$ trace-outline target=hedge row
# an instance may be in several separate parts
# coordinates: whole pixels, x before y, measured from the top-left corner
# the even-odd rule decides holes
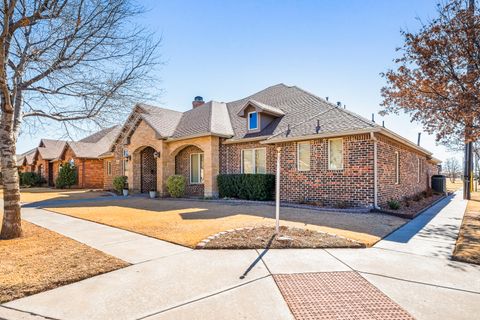
[[[228,197],[229,198],[235,198],[251,200],[259,200],[263,201],[272,199],[273,197],[275,185],[275,176],[272,174],[221,174],[217,176],[217,181],[219,192],[219,196],[222,198]]]

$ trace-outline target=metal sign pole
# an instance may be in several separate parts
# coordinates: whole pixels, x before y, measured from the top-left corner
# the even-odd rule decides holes
[[[280,209],[280,163],[281,151],[281,147],[277,147],[277,157],[276,178],[276,219],[275,230],[275,234],[279,234],[279,229]]]

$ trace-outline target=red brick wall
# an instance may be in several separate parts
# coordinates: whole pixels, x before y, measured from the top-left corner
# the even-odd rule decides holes
[[[367,206],[373,204],[373,144],[368,135],[343,137],[343,170],[328,170],[328,139],[311,140],[311,159],[309,171],[298,171],[297,166],[297,143],[295,142],[281,144],[282,150],[281,200],[291,202],[319,202],[326,206],[333,207],[340,205],[357,206]]]
[[[223,144],[224,138],[220,143],[220,173],[229,174],[236,174],[241,173],[241,150],[245,149],[260,148],[266,148],[266,161],[267,173],[275,173],[276,159],[276,150],[275,146],[271,145],[260,144],[259,142],[250,142],[234,144]]]
[[[193,153],[204,153],[201,149],[195,146],[188,146],[179,152],[175,158],[175,174],[182,175],[186,178],[187,185],[186,188],[186,196],[204,196],[204,184],[190,184],[190,155]]]
[[[432,174],[435,174],[439,171],[428,162],[426,156],[413,149],[408,147],[382,135],[377,135],[378,161],[378,199],[379,205],[384,206],[387,201],[394,199],[400,199],[406,196],[410,196],[425,190],[430,186],[430,179]],[[395,152],[399,152],[400,172],[400,181],[396,185],[395,168]],[[418,183],[418,158],[420,161],[420,180]]]

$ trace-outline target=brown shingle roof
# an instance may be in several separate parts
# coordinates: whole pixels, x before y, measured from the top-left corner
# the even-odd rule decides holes
[[[66,143],[66,141],[61,140],[45,139],[41,139],[41,141],[39,147],[37,148],[39,153],[43,159],[48,160],[52,160],[58,158],[61,154],[65,147]]]
[[[119,125],[113,127],[102,130],[96,133],[77,142],[68,142],[68,144],[74,153],[76,157],[81,158],[97,158],[104,153],[108,151],[113,141],[118,134],[121,128]]]

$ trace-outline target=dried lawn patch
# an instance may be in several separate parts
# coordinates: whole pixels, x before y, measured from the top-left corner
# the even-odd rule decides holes
[[[21,238],[10,240],[0,240],[0,303],[2,303],[78,281],[87,278],[128,266],[129,264],[90,247],[56,233],[22,220],[23,234]]]
[[[462,188],[463,186],[463,181],[460,179],[456,179],[456,181],[454,182],[450,182],[452,181],[448,178],[447,177],[446,183],[446,187],[448,192],[454,192]]]
[[[247,227],[274,226],[275,222],[274,207],[260,203],[254,204],[244,204],[207,201],[167,200],[163,199],[130,198],[123,200],[114,200],[65,204],[49,207],[48,210],[131,231],[193,248],[201,241],[209,236],[226,230]],[[338,212],[333,212],[294,208],[282,208],[281,213],[282,225],[335,234],[363,243],[367,246],[371,246],[397,228],[406,223],[406,219],[389,215],[377,213],[365,213],[357,214]]]
[[[274,227],[245,228],[241,230],[236,230],[222,234],[209,241],[204,247],[206,249],[264,249],[268,247],[273,249],[296,248],[360,248],[365,246],[355,241],[326,233],[305,229],[281,226],[279,234],[275,236],[275,231]],[[288,240],[283,239],[287,236]]]
[[[477,264],[480,264],[480,193],[472,193],[472,199],[468,203],[454,251],[453,256],[454,260]]]

